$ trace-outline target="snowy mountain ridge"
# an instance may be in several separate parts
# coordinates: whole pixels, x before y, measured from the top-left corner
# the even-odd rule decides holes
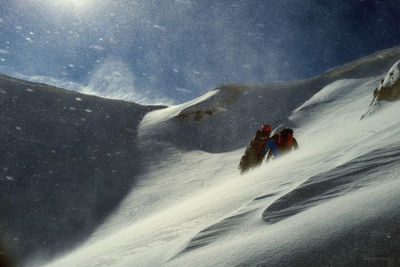
[[[0,132],[10,145],[1,147],[8,160],[3,162],[2,200],[0,228],[5,230],[5,238],[30,239],[22,251],[30,256],[25,261],[27,266],[240,266],[325,266],[331,264],[351,266],[399,263],[396,252],[400,246],[400,231],[396,223],[399,218],[399,135],[399,102],[391,102],[364,119],[359,120],[367,110],[380,81],[400,58],[400,48],[393,48],[303,81],[258,85],[225,85],[187,103],[170,107],[146,107],[130,103],[105,100],[72,92],[52,95],[46,86],[29,83],[17,84],[1,78],[1,103],[7,106],[0,118],[7,123]],[[264,123],[293,126],[301,150],[266,164],[244,176],[239,175],[237,165],[245,146],[258,127]],[[43,122],[43,130],[52,125],[57,137],[54,142],[49,131],[30,133],[23,128],[29,117]],[[33,209],[33,225],[41,229],[34,236],[26,229],[27,225],[18,219],[18,211]],[[29,172],[18,172],[14,163],[24,163],[31,156],[48,161],[48,165],[32,165]],[[62,183],[63,190],[56,189],[53,176],[45,179],[50,163],[59,168],[54,170],[59,175],[73,166],[76,170],[58,178],[57,183]],[[76,163],[65,161],[65,155],[72,155]],[[49,204],[49,194],[58,201]],[[16,248],[21,248],[22,242],[13,241]],[[19,197],[20,205],[15,204],[14,195]],[[75,232],[83,225],[85,232]],[[25,147],[36,153],[30,156]],[[57,211],[49,208],[56,203]],[[85,150],[89,150],[88,155],[80,155]],[[75,145],[80,136],[85,137]],[[58,258],[48,261],[55,254]],[[33,112],[38,107],[42,112]]]
[[[321,75],[300,81],[263,84],[229,84],[223,85],[198,98],[183,104],[171,107],[157,112],[159,114],[148,114],[152,118],[146,119],[141,123],[148,126],[151,124],[158,128],[165,129],[164,139],[166,135],[168,141],[185,149],[200,149],[209,152],[225,152],[244,147],[252,137],[256,128],[263,123],[268,122],[275,127],[282,122],[289,123],[286,119],[294,109],[301,105],[325,86],[337,80],[349,78],[361,78],[381,75],[387,71],[400,56],[399,47],[382,51],[331,70]],[[228,135],[231,142],[225,142],[224,137]],[[170,117],[163,117],[166,112],[171,112]],[[197,135],[204,132],[208,134]],[[164,118],[162,122],[160,118]]]

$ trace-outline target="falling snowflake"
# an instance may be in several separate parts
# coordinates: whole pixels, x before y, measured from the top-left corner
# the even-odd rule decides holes
[[[9,176],[5,176],[5,179],[12,181],[16,180],[12,177],[10,176]]]

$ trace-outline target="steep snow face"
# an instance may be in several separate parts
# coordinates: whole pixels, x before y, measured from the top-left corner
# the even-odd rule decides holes
[[[400,247],[400,230],[397,225],[400,218],[400,180],[400,142],[398,138],[400,131],[400,102],[393,102],[365,119],[360,120],[371,102],[372,92],[379,85],[381,76],[358,79],[342,79],[328,84],[294,111],[289,118],[295,127],[295,135],[300,145],[299,151],[270,162],[242,177],[236,168],[244,148],[221,154],[183,150],[180,142],[175,142],[168,136],[160,133],[174,133],[170,127],[177,127],[188,137],[183,141],[188,142],[195,138],[192,131],[173,122],[181,114],[192,114],[192,108],[198,105],[209,108],[207,102],[229,92],[224,90],[211,93],[192,105],[150,113],[142,121],[139,133],[142,147],[149,145],[155,131],[159,136],[156,146],[164,162],[154,162],[149,172],[141,177],[142,186],[137,187],[116,212],[85,245],[46,266],[239,266],[243,265],[300,266],[322,266],[332,264],[348,266],[359,266],[400,263],[397,252]],[[244,102],[236,101],[229,106],[230,116],[237,117],[240,122]],[[205,132],[196,133],[207,137],[207,130],[212,133],[214,125],[203,120]],[[249,98],[257,101],[257,93],[244,90],[241,94],[253,95]],[[284,118],[286,111],[278,114]],[[191,120],[194,125],[199,121]]]
[[[202,150],[208,152],[228,152],[244,146],[255,130],[265,121],[275,122],[276,118],[284,118],[297,106],[301,104],[301,97],[290,99],[290,93],[296,94],[296,91],[300,92],[303,84],[283,84],[275,85],[271,84],[262,86],[230,85],[212,91],[202,97],[185,104],[150,113],[142,121],[140,135],[142,139],[157,140],[161,139],[183,150]],[[317,90],[313,85],[303,92],[309,97],[312,93]],[[303,96],[304,101],[307,96]]]

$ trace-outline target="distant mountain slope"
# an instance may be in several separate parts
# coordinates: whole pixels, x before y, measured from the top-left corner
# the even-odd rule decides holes
[[[23,81],[0,75],[0,184],[0,234],[21,261],[37,256],[43,261],[82,242],[115,211],[118,206],[139,181],[150,180],[150,184],[142,183],[136,192],[141,194],[143,206],[137,207],[135,202],[123,201],[126,218],[131,218],[129,212],[135,209],[150,210],[140,214],[158,214],[152,207],[162,207],[175,194],[188,197],[210,179],[229,182],[230,176],[223,176],[235,172],[237,151],[245,146],[256,129],[265,122],[276,126],[281,123],[292,123],[301,127],[295,130],[302,148],[307,147],[315,153],[307,163],[317,164],[321,158],[318,150],[327,149],[333,155],[325,165],[344,163],[354,158],[347,158],[342,149],[338,152],[335,144],[338,131],[333,131],[325,122],[332,119],[334,100],[341,99],[341,89],[351,93],[352,87],[361,87],[372,92],[377,80],[400,58],[400,46],[393,49],[382,51],[370,56],[334,69],[316,77],[300,81],[265,84],[238,84],[224,85],[198,98],[183,104],[167,108],[142,106],[132,103],[105,99],[38,84]],[[207,238],[210,231],[231,231],[237,223],[244,221],[255,214],[255,209],[228,217],[214,227],[209,220],[215,221],[215,216],[227,216],[220,213],[233,203],[242,203],[244,199],[259,199],[263,210],[262,202],[270,197],[257,197],[265,177],[264,173],[258,172],[260,178],[253,176],[253,180],[240,180],[246,187],[232,186],[242,194],[218,195],[207,198],[207,210],[214,209],[203,218],[182,223],[172,230],[163,226],[175,227],[175,215],[162,213],[169,221],[156,217],[151,218],[159,223],[155,228],[144,226],[138,229],[145,237],[137,241],[144,246],[157,244],[158,238],[153,236],[154,229],[162,228],[162,237],[171,238],[179,234],[179,227],[192,224],[198,227],[196,220],[211,225],[193,237],[182,258],[178,257],[177,262],[197,254],[196,245],[202,245],[207,249],[216,243],[208,242]],[[290,184],[309,177],[312,171],[306,170],[299,176],[274,177],[285,180],[282,184]],[[231,152],[229,162],[214,154],[195,155],[193,150],[219,153]],[[129,249],[134,246],[129,243],[124,251],[116,253],[115,257],[130,255]],[[262,196],[280,196],[281,191],[263,192]],[[275,173],[286,175],[287,165],[279,169],[274,169]],[[171,170],[168,164],[171,157],[178,158]],[[199,166],[213,167],[203,173],[196,168]],[[118,250],[121,245],[116,243],[105,249]],[[298,166],[289,174],[296,174],[304,168]],[[190,206],[189,218],[197,211]],[[83,251],[85,260],[90,263],[90,256]],[[352,95],[351,101],[356,101],[360,95]],[[117,237],[128,243],[127,236]],[[156,192],[169,192],[159,197]],[[233,195],[240,195],[241,198],[230,199]],[[339,160],[335,153],[339,153],[343,158]],[[321,145],[321,139],[330,141]],[[261,213],[255,217],[261,222]],[[102,237],[112,233],[104,231]],[[324,87],[328,90],[318,94]],[[207,176],[202,178],[194,172]],[[297,107],[295,114],[288,118]],[[110,258],[107,253],[102,258]],[[355,78],[370,77],[364,80]],[[350,109],[342,112],[354,112]],[[173,177],[165,177],[166,173]],[[200,206],[204,203],[194,203]]]
[[[229,84],[221,86],[203,96],[183,104],[151,113],[145,119],[143,125],[143,135],[151,139],[162,139],[185,149],[199,149],[210,152],[225,152],[234,150],[245,146],[259,126],[266,123],[276,126],[282,123],[287,123],[287,118],[291,112],[302,104],[325,86],[339,79],[368,77],[380,75],[384,75],[388,70],[400,57],[400,46],[392,49],[385,50],[333,69],[321,75],[300,81],[263,84]]]
[[[81,94],[45,85],[28,82],[0,75],[0,234],[8,245],[16,251],[16,257],[23,260],[36,253],[52,255],[57,251],[68,248],[89,235],[110,213],[119,203],[129,191],[144,166],[137,159],[142,152],[137,147],[137,128],[142,118],[146,113],[160,107],[147,107],[121,101],[114,101]]]

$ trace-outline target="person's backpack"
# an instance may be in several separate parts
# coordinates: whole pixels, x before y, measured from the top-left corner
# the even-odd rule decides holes
[[[251,141],[246,151],[246,152],[251,153],[259,160],[262,160],[264,157],[266,153],[265,150],[266,143],[268,138],[265,138],[262,133],[262,131],[258,130],[256,133],[256,134]]]
[[[238,166],[240,170],[245,170],[262,162],[263,158],[264,158],[266,153],[265,148],[267,141],[268,138],[264,137],[261,130],[258,130],[253,138],[250,142],[246,149],[245,153],[242,157],[239,166]]]
[[[289,128],[285,128],[278,133],[271,137],[275,142],[280,153],[283,153],[289,151],[293,148],[297,149],[298,145],[297,146],[297,142],[293,136],[293,130]]]
[[[284,145],[291,146],[293,141],[293,130],[288,128],[284,129],[278,134],[278,141],[277,145]]]

